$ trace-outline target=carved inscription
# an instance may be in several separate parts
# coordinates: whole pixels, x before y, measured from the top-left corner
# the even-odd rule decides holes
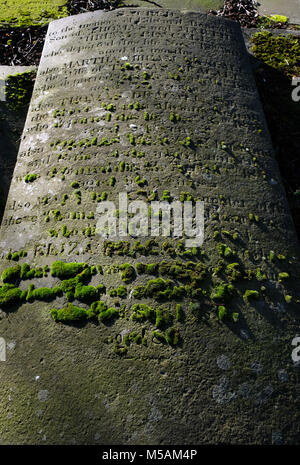
[[[95,234],[97,205],[104,199],[117,200],[118,192],[127,191],[131,199],[147,199],[154,190],[161,196],[166,185],[174,199],[179,199],[181,191],[188,191],[194,200],[204,200],[208,231],[218,223],[239,225],[241,234],[247,235],[250,211],[264,220],[265,232],[253,226],[252,243],[257,233],[263,243],[264,232],[279,233],[290,221],[264,121],[242,42],[236,43],[237,29],[235,25],[194,13],[182,14],[169,10],[130,10],[88,15],[79,22],[72,19],[52,23],[49,30],[23,137],[2,227],[2,254],[4,258],[13,241],[27,249],[31,257],[51,255],[51,250],[70,258],[75,249],[64,245],[65,234],[90,247],[90,253],[102,254]],[[192,141],[192,146],[185,145],[186,137]],[[144,179],[143,187],[134,180]]]

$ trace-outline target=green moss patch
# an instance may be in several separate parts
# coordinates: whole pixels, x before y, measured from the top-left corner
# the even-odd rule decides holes
[[[121,278],[125,283],[129,283],[134,280],[136,275],[135,270],[133,266],[127,263],[124,264],[119,266],[119,268],[121,271]]]
[[[186,293],[185,286],[175,286],[171,280],[165,280],[161,278],[156,278],[158,279],[149,280],[145,286],[139,286],[134,289],[133,296],[139,299],[145,297],[151,297],[157,300],[164,300],[181,299]]]
[[[7,106],[11,109],[15,110],[19,110],[29,104],[31,97],[36,73],[32,71],[27,72],[14,74],[15,75],[10,75],[6,78],[5,95]],[[31,182],[35,179],[25,181],[27,182]]]
[[[118,310],[112,307],[110,307],[105,310],[101,311],[98,316],[98,320],[101,322],[105,322],[115,318],[118,317],[119,314]]]
[[[109,291],[109,295],[112,297],[116,297],[125,298],[127,297],[127,288],[125,286],[121,285],[116,289],[112,289]]]
[[[286,75],[290,77],[300,75],[300,38],[295,36],[272,35],[272,33],[268,31],[260,32],[253,35],[252,40],[253,44],[252,51],[256,57],[268,65],[281,71]]]
[[[168,344],[173,346],[178,345],[178,344],[180,341],[180,334],[178,329],[173,327],[172,328],[168,328],[166,331],[165,337]]]
[[[273,14],[275,15],[264,15],[259,18],[258,25],[259,27],[266,28],[279,27],[288,23],[288,17],[283,15],[279,15]]]
[[[234,287],[230,284],[224,283],[222,283],[218,285],[212,290],[210,297],[213,301],[218,302],[227,302],[231,300],[233,298],[235,291]]]
[[[25,182],[27,183],[31,183],[35,181],[37,179],[38,175],[33,173],[29,173],[31,174],[27,174],[24,179]]]
[[[99,290],[96,288],[92,286],[87,285],[83,285],[80,283],[76,285],[75,289],[75,293],[74,295],[75,299],[86,302],[89,301],[94,301],[98,298],[99,294]]]
[[[0,287],[0,307],[6,309],[11,306],[18,304],[22,301],[24,295],[20,289],[16,287],[11,284],[4,284],[4,285]]]
[[[51,309],[51,314],[54,320],[58,322],[62,322],[75,321],[82,320],[87,318],[87,312],[84,308],[78,307],[70,303],[67,307],[60,309]]]
[[[83,271],[88,266],[84,263],[65,263],[61,261],[57,261],[52,264],[51,269],[51,275],[60,279],[65,279],[74,277]]]
[[[52,309],[51,314],[53,318],[57,322],[69,322],[81,320],[87,320],[97,316],[100,322],[105,322],[114,318],[118,317],[119,313],[115,308],[108,308],[104,302],[100,301],[98,302],[93,302],[92,306],[88,309],[81,308],[70,303],[69,302],[68,306],[61,309]]]
[[[259,292],[255,290],[246,290],[243,296],[243,298],[246,303],[249,303],[250,300],[257,300],[259,297]]]
[[[44,0],[40,1],[32,0],[0,0],[0,26],[22,26],[43,25],[47,24],[52,20],[68,16],[67,1],[65,0]]]
[[[155,322],[156,318],[156,310],[152,307],[145,304],[134,304],[132,308],[132,312],[131,319],[137,321],[142,321],[147,320],[153,323]]]
[[[1,276],[3,283],[13,283],[20,279],[21,270],[21,266],[19,265],[15,265],[15,266],[8,268],[4,270]]]
[[[59,287],[55,287],[52,289],[45,287],[44,288],[40,288],[33,290],[32,294],[32,298],[36,300],[45,301],[50,301],[56,298],[56,296],[61,295],[62,291]]]

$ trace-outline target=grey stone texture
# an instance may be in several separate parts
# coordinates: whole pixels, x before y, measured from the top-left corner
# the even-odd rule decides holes
[[[102,266],[103,274],[94,274],[90,283],[94,286],[104,284],[107,292],[100,299],[122,310],[119,318],[108,323],[89,321],[70,324],[55,323],[49,310],[67,305],[65,294],[50,303],[37,300],[3,310],[0,322],[0,336],[15,343],[15,349],[7,352],[7,361],[0,364],[0,401],[0,435],[2,444],[262,444],[299,442],[299,410],[294,407],[298,395],[297,370],[291,359],[291,342],[298,329],[296,314],[299,304],[299,275],[298,244],[239,24],[199,13],[157,9],[124,9],[110,12],[96,12],[63,19],[50,24],[22,139],[2,224],[0,245],[1,271],[16,264],[7,254],[24,251],[28,254],[17,262],[43,268],[58,260]],[[176,238],[156,238],[147,255],[135,245],[137,238],[127,237],[128,246],[122,255],[95,233],[99,197],[106,191],[109,200],[117,202],[119,192],[127,192],[131,200],[148,200],[154,191],[162,198],[166,190],[174,200],[187,197],[205,201],[205,239],[202,249],[184,254]],[[173,286],[187,286],[183,298],[136,298],[133,290],[159,275],[138,274],[126,284],[128,299],[111,298],[109,291],[123,284],[119,266],[125,263],[161,264],[162,260],[175,266],[192,261],[191,270],[205,270],[205,278],[192,271],[173,279]],[[180,343],[174,346],[158,340],[153,331],[167,332],[158,322],[133,320],[132,306],[141,303],[169,313],[180,336]],[[43,277],[24,280],[17,284],[25,291],[31,283],[37,288],[60,286],[62,281],[46,272]],[[214,300],[210,294],[225,282],[234,286],[234,296],[230,303]],[[134,332],[140,334],[142,343],[132,342],[126,347],[125,337]],[[218,319],[218,306],[226,304],[227,319]],[[175,309],[180,303],[185,318],[176,320]],[[188,285],[195,273],[201,282],[194,288]],[[246,290],[258,291],[258,299],[247,298]],[[27,174],[37,174],[34,182],[24,182]],[[232,273],[232,263],[238,263],[239,274]],[[75,299],[73,303],[87,309],[88,305]],[[232,313],[240,314],[237,323],[231,317]],[[280,279],[279,273],[288,273],[288,279]]]

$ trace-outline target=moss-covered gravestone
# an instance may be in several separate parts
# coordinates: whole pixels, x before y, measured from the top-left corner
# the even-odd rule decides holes
[[[239,26],[232,22],[194,12],[163,10],[126,9],[109,12],[88,13],[50,23],[1,229],[1,241],[0,336],[6,340],[6,361],[0,361],[0,441],[4,444],[19,443],[76,444],[109,444],[298,443],[299,410],[294,407],[299,393],[297,355],[293,343],[299,331],[299,269],[297,241]],[[153,216],[152,201],[165,201],[164,205],[204,202],[205,230],[203,246],[186,247],[186,237],[156,235],[102,238],[98,227],[101,210],[108,200],[116,206],[115,219],[123,219],[125,207],[117,202],[126,195],[128,203],[128,223],[134,218],[134,205],[146,206],[146,223]]]

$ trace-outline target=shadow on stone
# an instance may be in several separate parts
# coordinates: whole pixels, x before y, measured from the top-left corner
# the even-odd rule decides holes
[[[7,197],[17,158],[19,147],[21,137],[27,113],[28,108],[27,104],[22,110],[14,111],[8,108],[5,102],[0,102],[0,222],[2,221],[3,213],[5,208]]]
[[[251,55],[249,57],[253,68],[256,82],[262,103],[265,115],[275,152],[281,175],[294,222],[298,238],[300,238],[300,177],[298,151],[300,144],[300,134],[299,130],[300,122],[300,107],[299,102],[292,101],[292,91],[296,88],[292,86],[292,80],[276,69],[265,64]]]

